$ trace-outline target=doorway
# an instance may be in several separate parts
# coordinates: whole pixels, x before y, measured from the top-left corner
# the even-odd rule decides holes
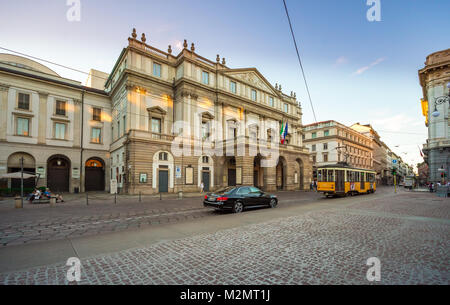
[[[104,191],[105,187],[105,173],[103,160],[99,158],[92,158],[87,160],[85,164],[85,191]]]
[[[208,171],[202,171],[202,179],[204,186],[204,190],[205,192],[209,192],[210,188],[210,172]]]
[[[68,158],[64,156],[60,155],[56,155],[51,157],[50,157],[47,163],[48,174],[47,181],[47,187],[53,192],[69,192],[70,166],[70,162]]]
[[[159,187],[158,189],[160,193],[167,193],[168,191],[168,171],[166,170],[161,170],[160,168],[158,176],[159,180]]]

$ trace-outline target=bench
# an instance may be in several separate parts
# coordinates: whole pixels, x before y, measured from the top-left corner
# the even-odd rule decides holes
[[[41,204],[50,203],[50,198],[45,197],[41,197],[40,199],[34,199],[32,202],[32,204]],[[52,196],[51,198],[55,198],[56,200],[56,197]]]

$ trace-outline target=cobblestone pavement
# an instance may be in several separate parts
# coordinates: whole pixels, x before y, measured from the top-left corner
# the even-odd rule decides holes
[[[137,196],[119,196],[115,205],[113,196],[103,193],[90,195],[88,206],[84,194],[66,196],[67,203],[60,204],[52,208],[47,204],[31,205],[25,202],[24,209],[15,209],[12,201],[6,204],[0,204],[0,247],[32,243],[49,240],[55,240],[67,238],[85,236],[146,227],[155,225],[185,221],[205,217],[212,217],[220,214],[211,209],[203,208],[202,199],[199,195],[181,200],[170,198],[160,200],[154,196],[143,197],[140,203]],[[278,194],[282,206],[323,199],[320,194],[313,192],[282,192]]]
[[[450,221],[449,216],[450,200],[427,194],[400,193],[394,196],[381,198],[362,196],[363,200],[348,205],[325,210],[315,210],[301,214],[269,221],[176,240],[160,242],[147,247],[132,249],[111,254],[82,259],[81,284],[370,284],[366,278],[368,257],[378,257],[381,262],[381,281],[377,284],[450,284]],[[65,278],[68,267],[62,263],[0,275],[0,284],[68,284]]]

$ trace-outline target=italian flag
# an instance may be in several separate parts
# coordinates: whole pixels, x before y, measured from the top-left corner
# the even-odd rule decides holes
[[[286,122],[285,124],[283,123],[282,122],[280,134],[281,144],[284,144],[288,131],[288,123]]]

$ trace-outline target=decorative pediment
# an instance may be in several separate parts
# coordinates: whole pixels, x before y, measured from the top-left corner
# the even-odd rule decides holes
[[[158,106],[154,106],[154,107],[147,108],[147,111],[151,113],[163,115],[166,115],[167,112],[165,110]]]
[[[264,91],[269,92],[274,95],[278,95],[279,94],[258,70],[254,68],[248,69],[236,69],[225,71],[225,74],[229,76],[234,77],[241,80],[242,82],[247,84],[258,88]]]
[[[210,112],[206,111],[201,114],[203,120],[204,119],[209,120],[213,120],[214,118],[214,114],[213,116]]]

